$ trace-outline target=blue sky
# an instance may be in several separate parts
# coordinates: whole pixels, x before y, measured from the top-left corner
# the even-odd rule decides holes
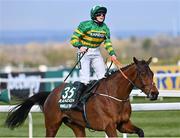
[[[180,30],[180,0],[0,0],[0,31],[7,31],[31,30],[74,30],[78,26],[79,22],[90,19],[90,9],[95,5],[99,4],[107,7],[108,11],[106,18],[106,22],[112,31],[129,30],[154,30],[167,31]]]

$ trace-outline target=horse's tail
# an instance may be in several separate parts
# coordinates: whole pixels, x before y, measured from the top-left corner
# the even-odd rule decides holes
[[[7,118],[5,122],[5,125],[9,128],[14,129],[15,127],[19,127],[26,119],[30,110],[31,109],[33,105],[37,104],[41,106],[43,106],[45,101],[50,93],[51,92],[40,92],[30,97],[24,101],[23,102],[12,109],[10,111],[8,114]]]

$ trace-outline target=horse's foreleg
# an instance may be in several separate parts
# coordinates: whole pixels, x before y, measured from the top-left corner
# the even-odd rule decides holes
[[[85,128],[76,124],[71,123],[67,123],[67,121],[65,124],[72,129],[76,137],[86,137]]]
[[[130,120],[128,122],[120,124],[117,125],[117,128],[120,132],[125,133],[135,133],[140,137],[144,137],[144,133],[142,129],[139,128],[132,124]]]
[[[112,123],[113,124],[109,124],[106,128],[105,131],[108,137],[118,137],[116,129],[116,124]]]

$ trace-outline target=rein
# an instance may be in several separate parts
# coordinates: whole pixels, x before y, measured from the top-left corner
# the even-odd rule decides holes
[[[114,62],[114,63],[118,68],[118,69],[124,78],[130,82],[133,86],[139,88],[127,77],[121,69],[120,67],[121,63],[117,60],[113,60],[113,61],[111,59],[111,63],[110,67],[111,67],[112,63]],[[119,99],[114,97],[107,94],[98,93],[94,93],[101,96],[107,97],[116,101],[120,102],[124,102],[129,101],[129,98],[128,98],[124,100]],[[108,70],[109,71],[110,68],[109,67]]]
[[[111,59],[111,63],[109,67],[108,68],[107,72],[106,72],[107,74],[110,69],[110,66],[111,68],[113,61],[115,64],[118,68],[118,69],[125,79],[129,81],[133,86],[138,87],[126,76],[120,68],[119,65],[120,67],[120,62],[117,60],[112,61]],[[119,99],[115,97],[111,96],[107,94],[98,93],[94,93],[101,96],[107,97],[116,101],[121,102],[125,102],[129,101],[129,98],[128,98],[124,100]]]
[[[138,88],[134,83],[134,82],[131,81],[124,73],[121,69],[120,67],[121,63],[117,60],[112,61],[114,62],[114,63],[118,68],[118,69],[124,78],[130,82],[133,86]],[[139,88],[139,89],[140,89],[141,88]]]

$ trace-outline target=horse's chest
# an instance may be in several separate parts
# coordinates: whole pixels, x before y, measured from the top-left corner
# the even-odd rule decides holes
[[[129,120],[131,113],[131,108],[130,103],[126,103],[126,104],[121,105],[121,108],[119,108],[118,115],[118,122],[125,122]]]

